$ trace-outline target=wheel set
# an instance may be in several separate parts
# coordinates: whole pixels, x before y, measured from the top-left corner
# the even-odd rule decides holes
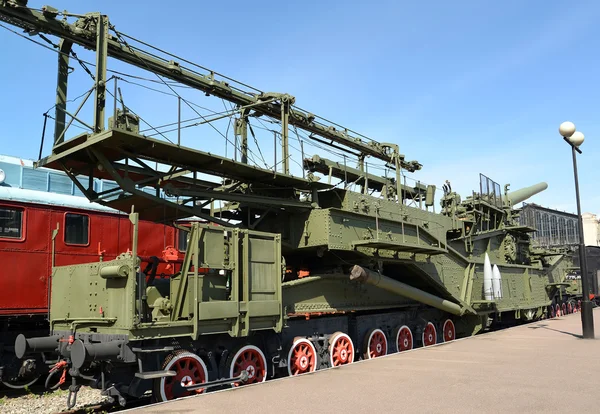
[[[179,350],[168,355],[163,364],[163,370],[167,370],[175,372],[175,376],[164,377],[155,379],[154,386],[154,395],[158,402],[162,402],[185,396],[203,393],[203,389],[191,392],[176,393],[177,388],[175,384],[182,386],[186,386],[204,383],[208,378],[208,373],[206,365],[202,359],[197,355],[188,351]]]
[[[292,376],[315,371],[317,367],[317,352],[315,347],[311,341],[305,338],[298,337],[300,338],[295,338],[288,354],[288,375]]]
[[[412,332],[408,326],[403,325],[397,328],[396,328],[394,336],[396,340],[395,343],[397,352],[400,352],[413,349],[413,336]]]
[[[325,342],[328,367],[337,367],[354,363],[357,352],[364,360],[377,358],[388,354],[412,350],[417,343],[425,347],[438,343],[438,330],[432,321],[428,321],[422,325],[419,341],[415,341],[413,330],[407,325],[399,325],[392,330],[389,338],[382,328],[371,328],[364,335],[359,351],[348,334],[338,331],[328,336]],[[188,391],[182,388],[205,383],[209,381],[207,362],[197,354],[186,350],[177,350],[167,355],[162,365],[163,371],[171,371],[173,375],[154,379],[153,393],[158,403],[182,397],[204,393],[208,389],[195,387],[194,391]],[[247,344],[239,347],[225,359],[225,375],[229,375],[229,386],[237,387],[266,381],[268,374],[267,359],[259,346]],[[319,353],[315,344],[308,338],[299,336],[292,339],[287,352],[287,375],[294,376],[317,371],[319,367]],[[455,326],[450,318],[442,323],[441,342],[449,342],[456,338]],[[241,377],[246,377],[243,381],[234,381]]]
[[[242,371],[246,371],[248,378],[245,382],[245,384],[252,384],[266,381],[267,375],[267,361],[264,354],[259,347],[252,345],[245,345],[240,348],[232,357],[228,358],[227,366],[229,367],[229,374],[230,378],[239,377],[242,373]],[[235,381],[234,386],[239,386],[241,383]]]
[[[387,339],[384,332],[380,329],[374,328],[367,332],[364,338],[363,351],[363,359],[370,359],[382,356],[387,354],[388,348]]]
[[[171,371],[173,375],[154,379],[153,394],[155,399],[159,402],[167,401],[182,397],[204,393],[207,389],[201,388],[188,391],[181,388],[208,383],[209,377],[206,362],[198,355],[192,352],[184,350],[178,350],[167,355],[162,366],[163,371]],[[260,348],[254,345],[244,345],[239,348],[226,359],[226,373],[231,378],[239,378],[245,372],[246,381],[224,381],[222,385],[238,386],[263,382],[267,380],[267,361],[264,354]]]
[[[329,367],[335,367],[353,363],[356,351],[364,360],[377,358],[388,354],[412,350],[415,346],[415,338],[411,329],[408,325],[399,325],[394,328],[389,338],[382,328],[371,328],[363,336],[360,350],[356,350],[353,342],[349,335],[339,331],[332,334],[327,341],[327,353],[329,361]],[[289,349],[288,358],[288,375],[293,376],[316,371],[319,365],[317,349],[310,339],[303,337],[296,337]],[[443,342],[449,342],[456,339],[456,331],[454,323],[451,319],[447,319],[442,323],[441,338],[438,337],[438,330],[433,322],[429,321],[422,326],[422,331],[419,343],[423,346],[429,346],[437,344],[439,339]]]
[[[570,299],[570,300],[561,304],[550,305],[548,309],[548,317],[553,318],[575,313],[581,312],[581,302],[579,299],[576,303],[574,299]]]

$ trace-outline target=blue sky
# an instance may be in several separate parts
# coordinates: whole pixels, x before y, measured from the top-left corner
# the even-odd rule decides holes
[[[296,105],[380,141],[397,143],[408,159],[421,161],[424,168],[413,177],[440,187],[447,178],[463,197],[479,187],[479,172],[515,189],[545,180],[550,187],[530,201],[575,213],[576,209],[570,149],[558,134],[558,124],[569,119],[587,136],[578,160],[583,211],[600,213],[600,195],[596,181],[596,166],[600,160],[600,136],[597,40],[600,36],[600,3],[592,1],[563,2],[538,0],[493,2],[471,1],[448,2],[354,1],[305,1],[286,6],[280,1],[238,2],[209,2],[179,1],[175,7],[156,1],[131,1],[79,2],[72,0],[52,0],[52,6],[75,13],[98,11],[108,14],[116,29],[265,91],[286,92],[296,97]],[[0,70],[0,153],[27,158],[37,158],[44,112],[54,104],[56,54],[0,28],[3,60]],[[176,99],[122,83],[125,103],[154,125],[176,121]],[[224,140],[207,127],[184,131],[183,144],[224,154]],[[70,98],[76,97],[91,87],[91,80],[74,61]],[[191,91],[182,91],[186,98],[216,110],[224,110],[222,101]],[[273,164],[273,139],[269,132],[261,131],[261,149],[265,159]],[[108,67],[157,80],[155,75],[112,61]],[[92,61],[93,55],[77,47],[78,55]],[[45,2],[30,0],[29,7],[41,7]],[[183,118],[195,116],[188,108],[184,108]],[[170,92],[161,84],[146,84]],[[226,131],[227,121],[218,124]],[[51,148],[45,145],[44,156]]]

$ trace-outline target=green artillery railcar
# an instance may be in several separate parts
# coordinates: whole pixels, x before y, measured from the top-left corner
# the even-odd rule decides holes
[[[284,215],[264,226],[294,228],[292,221],[305,223],[300,232],[290,231],[284,243],[283,234],[195,222],[190,229],[185,259],[176,278],[152,280],[149,284],[136,255],[136,246],[114,260],[55,268],[52,279],[51,336],[38,338],[19,337],[15,346],[18,358],[41,352],[49,353],[69,362],[72,376],[90,379],[109,394],[123,400],[128,396],[139,397],[150,391],[160,401],[207,390],[197,384],[248,384],[283,375],[295,375],[437,343],[479,333],[491,322],[514,323],[537,320],[546,314],[557,282],[563,281],[572,263],[567,254],[535,255],[527,243],[527,230],[509,222],[510,208],[493,206],[478,195],[457,204],[457,195],[449,192],[444,198],[444,213],[435,213],[380,204],[375,214],[353,208],[381,201],[359,194],[339,193],[335,207],[323,205],[303,216]],[[499,217],[494,228],[479,230],[475,215],[485,208],[494,208]],[[501,273],[499,290],[485,280],[492,261]],[[528,196],[540,189],[534,186],[527,191]],[[137,213],[131,213],[132,222],[137,223]],[[493,292],[484,291],[489,283]]]
[[[491,325],[510,325],[544,318],[573,263],[568,252],[532,249],[529,234],[536,229],[517,224],[514,206],[548,187],[544,182],[511,192],[481,174],[478,191],[463,199],[445,183],[438,213],[435,209],[436,186],[406,183],[404,174],[422,169],[418,161],[406,161],[397,144],[379,143],[296,107],[293,95],[259,91],[120,33],[103,13],[72,14],[47,6],[41,9],[27,7],[26,0],[0,0],[0,19],[35,34],[46,34],[60,38],[52,152],[35,165],[66,171],[88,200],[130,213],[135,233],[131,250],[112,260],[54,268],[52,273],[49,335],[30,339],[20,334],[15,343],[15,355],[23,361],[23,375],[49,361],[72,377],[68,406],[72,406],[80,383],[89,382],[120,402],[152,393],[156,400],[163,401],[220,387],[261,382],[277,376],[297,375],[477,334]],[[230,102],[232,111],[200,117],[205,125],[230,116],[237,142],[235,159],[146,135],[140,129],[141,118],[124,104],[117,77],[107,78],[108,56],[150,72],[158,77]],[[187,231],[185,258],[173,278],[156,278],[156,266],[142,268],[137,253],[137,224],[140,219],[176,225],[178,219],[200,217]],[[248,132],[256,139],[250,122],[258,118],[281,124],[275,143],[281,142],[282,159],[271,169],[250,163]],[[71,51],[74,44],[96,52],[93,85],[74,114],[66,111],[71,56],[87,69],[87,65]],[[301,142],[301,176],[290,173],[290,131],[291,127],[300,141],[299,129],[307,134]],[[82,122],[79,112],[93,92],[93,122]],[[117,187],[98,193],[93,184],[93,177],[115,180]],[[66,131],[75,119],[91,130],[66,140]],[[109,80],[114,80],[113,115],[105,122]],[[324,154],[305,156],[303,143],[318,143]],[[368,168],[367,157],[387,172],[381,177]],[[329,147],[338,159],[323,158]],[[176,95],[171,83],[163,82]]]

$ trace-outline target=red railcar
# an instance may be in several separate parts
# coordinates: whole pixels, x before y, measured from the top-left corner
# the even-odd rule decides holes
[[[96,261],[101,254],[105,259],[113,258],[131,248],[132,226],[127,215],[88,201],[84,197],[69,196],[45,192],[7,187],[0,187],[0,333],[0,356],[4,355],[0,368],[0,380],[6,384],[9,368],[7,360],[14,342],[11,333],[26,326],[31,330],[47,330],[48,290],[53,258],[58,266]],[[184,250],[185,233],[170,226],[141,221],[139,227],[138,256],[161,256],[164,250],[170,246]],[[169,272],[169,268],[163,264],[159,270]],[[58,228],[54,241],[54,256],[52,234]],[[24,384],[11,384],[19,387]]]

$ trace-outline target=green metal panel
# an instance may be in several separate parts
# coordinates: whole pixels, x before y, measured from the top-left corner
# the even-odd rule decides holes
[[[317,275],[283,283],[284,303],[287,314],[322,313],[347,312],[372,309],[386,309],[414,305],[414,301],[405,297],[394,294],[374,286],[350,281],[347,275]]]
[[[50,316],[52,329],[56,330],[76,328],[80,330],[86,330],[89,323],[101,324],[105,333],[116,333],[129,330],[133,327],[134,320],[135,290],[135,261],[130,255],[124,254],[121,259],[105,262],[59,267],[54,268],[52,279],[51,308]],[[105,278],[101,276],[102,269],[113,266],[124,267],[128,269],[126,277]]]
[[[152,322],[138,323],[142,319],[137,308],[136,288],[138,264],[130,254],[123,255],[119,259],[105,262],[73,266],[55,267],[52,282],[52,306],[51,317],[54,330],[68,330],[74,327],[85,332],[88,323],[94,323],[97,333],[128,334],[132,339],[159,336],[162,329],[174,336],[228,333],[232,336],[248,335],[251,331],[267,329],[280,331],[283,324],[281,297],[282,264],[280,235],[244,230],[230,230],[205,224],[193,224],[189,240],[197,242],[188,245],[184,267],[192,270],[178,274],[170,280],[169,295],[163,296],[155,286],[146,287],[146,305],[152,312]],[[211,267],[207,273],[198,269]],[[177,308],[182,311],[175,315]]]

